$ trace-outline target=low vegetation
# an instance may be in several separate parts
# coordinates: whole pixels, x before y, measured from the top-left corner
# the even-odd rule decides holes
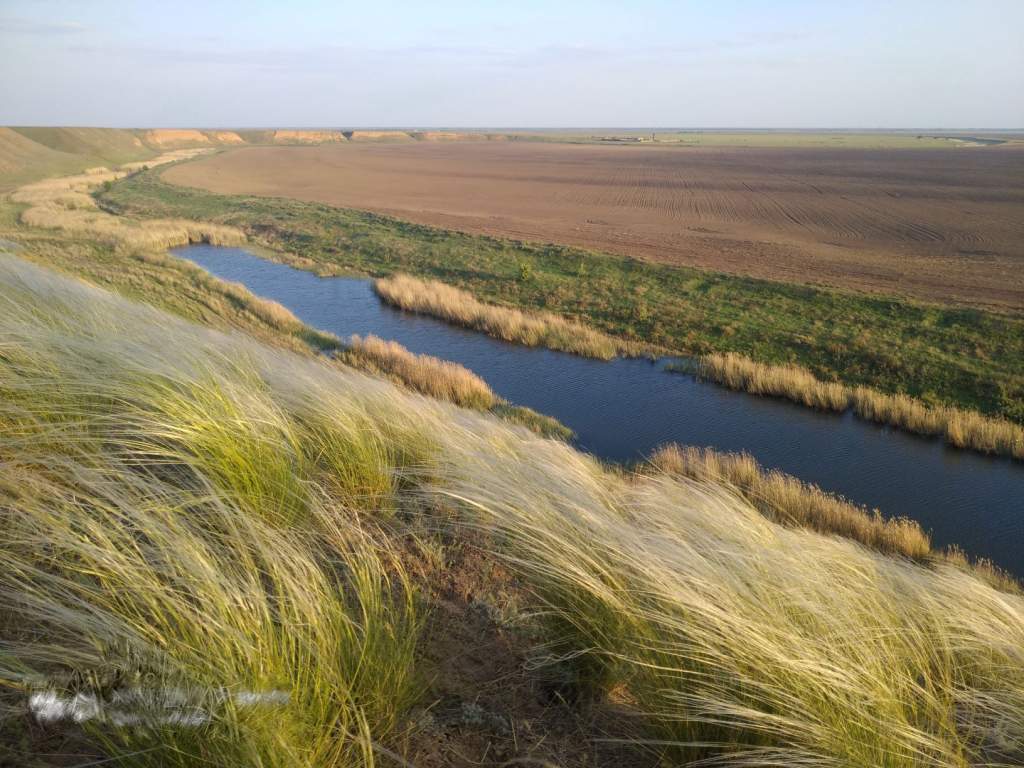
[[[373,284],[377,293],[385,302],[408,311],[431,315],[455,324],[477,330],[499,339],[528,346],[540,346],[606,360],[623,351],[626,345],[604,334],[581,324],[550,313],[529,312],[482,303],[467,292],[434,280],[423,281],[401,273],[390,277],[377,279]]]
[[[612,470],[556,441],[539,439],[488,416],[411,394],[347,368],[192,324],[3,255],[0,272],[0,511],[7,533],[0,547],[0,680],[10,717],[3,722],[11,760],[50,751],[85,760],[144,765],[370,766],[392,754],[416,764],[415,732],[427,727],[412,707],[432,701],[414,673],[426,664],[421,617],[444,608],[420,577],[416,550],[443,564],[452,545],[465,540],[513,572],[544,645],[531,666],[560,672],[562,695],[581,715],[614,699],[636,725],[635,764],[702,760],[743,765],[970,766],[1019,763],[1024,757],[1024,602],[948,564],[919,565],[837,537],[774,522],[718,485],[664,473],[631,475]],[[544,761],[555,735],[523,729],[511,758]],[[445,634],[467,639],[446,654],[457,661],[480,640],[451,626]],[[44,728],[29,723],[30,712],[51,717]],[[60,748],[32,749],[47,736]]]
[[[861,418],[889,425],[913,433],[931,436],[940,436],[956,447],[1024,459],[1024,426],[1003,419],[988,417],[975,412],[948,406],[930,405],[904,394],[886,394],[864,387],[851,388],[837,382],[821,381],[806,369],[793,365],[778,366],[761,364],[734,353],[716,354],[701,357],[696,367],[697,375],[736,390],[785,398],[816,409],[843,412],[850,408]],[[692,373],[693,366],[685,364],[668,368]]]
[[[286,199],[219,195],[163,183],[155,171],[118,181],[99,197],[109,209],[146,217],[186,217],[239,227],[285,256],[289,263],[324,274],[367,274],[378,277],[402,273],[447,284],[469,292],[479,301],[520,309],[546,311],[581,322],[611,337],[692,355],[732,352],[768,365],[801,365],[823,381],[841,381],[849,387],[864,386],[889,394],[907,394],[931,405],[953,406],[1024,424],[1024,321],[1020,317],[785,284],[650,263],[570,247],[531,244],[469,235],[411,224],[381,216]]]
[[[571,439],[573,432],[554,419],[497,398],[483,381],[462,366],[425,355],[413,355],[396,343],[365,339],[352,349],[335,336],[304,325],[283,305],[254,295],[243,285],[220,280],[190,261],[165,253],[162,238],[130,236],[139,225],[147,232],[167,231],[156,221],[136,222],[96,211],[105,225],[101,231],[113,233],[112,240],[99,236],[96,228],[25,228],[34,209],[24,205],[40,204],[68,209],[96,207],[87,192],[133,169],[134,163],[114,171],[98,168],[83,176],[51,179],[22,187],[10,196],[13,204],[0,205],[0,234],[17,238],[22,243],[16,247],[23,256],[83,277],[210,326],[242,330],[263,340],[295,351],[327,353],[349,366],[379,374],[413,390],[478,409],[489,410],[506,421],[524,426],[537,434],[563,440]],[[229,228],[185,222],[181,225],[191,239],[208,239]],[[152,162],[171,162],[195,151],[168,153]],[[232,229],[224,238],[230,242],[245,236]],[[103,243],[115,243],[113,251]]]

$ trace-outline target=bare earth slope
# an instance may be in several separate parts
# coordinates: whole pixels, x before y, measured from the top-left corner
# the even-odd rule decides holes
[[[1024,309],[1024,151],[1004,147],[986,148],[888,150],[719,147],[713,148],[608,147],[534,143],[465,142],[246,148],[167,170],[166,180],[222,193],[282,196],[380,212],[421,223],[527,240],[580,245],[663,262],[692,265],[786,281],[814,283],[1015,310]]]

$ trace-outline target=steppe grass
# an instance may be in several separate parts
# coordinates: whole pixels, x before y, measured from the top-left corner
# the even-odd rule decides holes
[[[818,765],[891,766],[1012,764],[1021,757],[1021,599],[992,591],[976,594],[977,580],[947,566],[936,574],[846,542],[775,525],[715,490],[666,479],[648,481],[629,491],[593,481],[593,468],[561,465],[556,479],[528,459],[502,469],[484,453],[470,471],[489,474],[485,488],[463,476],[449,491],[473,509],[472,519],[505,542],[502,553],[544,599],[552,629],[550,656],[575,669],[581,686],[616,692],[643,713],[651,738],[668,749],[667,761],[748,766]]]
[[[585,323],[608,336],[692,355],[733,352],[768,365],[800,364],[822,381],[841,381],[849,387],[866,386],[888,394],[906,393],[931,405],[948,405],[1024,423],[1024,319],[980,310],[922,304],[910,301],[799,286],[657,264],[565,246],[532,244],[470,235],[407,223],[378,215],[285,199],[221,195],[165,184],[154,171],[119,180],[99,195],[105,207],[147,217],[183,217],[236,226],[285,255],[289,263],[324,274],[367,274],[378,278],[400,272],[467,290],[479,301],[518,309],[546,311]]]
[[[398,433],[352,403],[312,397],[286,410],[272,397],[251,350],[98,291],[4,259],[0,291],[3,345],[0,351],[0,512],[6,532],[0,550],[0,678],[10,690],[64,697],[95,747],[139,765],[344,766],[373,763],[376,742],[390,731],[416,691],[413,654],[418,624],[411,585],[392,546],[373,521],[391,507],[399,456],[409,456],[410,439],[397,448],[388,441]]]
[[[0,545],[0,680],[13,692],[58,694],[96,701],[100,716],[62,728],[84,731],[98,750],[129,764],[369,765],[384,749],[415,694],[417,608],[398,544],[407,523],[437,527],[449,538],[471,531],[489,556],[504,561],[530,590],[547,636],[546,661],[572,673],[581,700],[611,691],[634,712],[648,745],[672,761],[705,759],[735,765],[975,766],[1019,763],[1024,755],[1024,602],[946,564],[922,566],[837,537],[777,524],[717,483],[616,472],[556,441],[539,439],[490,417],[402,391],[385,382],[234,334],[212,332],[6,256],[0,258],[0,505],[7,533]],[[286,694],[253,705],[249,692]],[[133,728],[117,715],[128,714],[149,727]]]

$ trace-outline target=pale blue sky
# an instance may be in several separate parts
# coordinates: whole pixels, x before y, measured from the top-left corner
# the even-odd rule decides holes
[[[501,126],[890,127],[1024,127],[1024,0],[892,0],[888,2],[722,1],[412,2],[313,0],[302,2],[0,0],[0,124],[56,124],[139,126]]]

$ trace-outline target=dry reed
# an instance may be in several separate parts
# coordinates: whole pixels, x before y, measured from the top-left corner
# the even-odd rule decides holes
[[[852,402],[855,412],[863,419],[886,424],[914,433],[941,436],[949,443],[957,447],[988,453],[1012,456],[1017,459],[1024,459],[1024,427],[1003,419],[989,417],[979,413],[951,407],[929,406],[916,399],[902,394],[892,395],[861,387],[853,389]]]
[[[430,315],[458,325],[474,329],[503,340],[528,346],[542,346],[583,356],[608,360],[626,349],[626,345],[583,324],[547,312],[528,312],[482,303],[467,292],[437,281],[426,281],[402,274],[375,280],[375,288],[379,296],[388,303],[408,311]]]
[[[843,411],[849,406],[849,392],[843,384],[819,381],[810,371],[795,365],[765,365],[734,353],[714,353],[700,358],[698,369],[698,376],[723,384],[732,389],[758,394],[786,398],[798,403],[821,410]]]
[[[373,335],[362,337],[354,334],[348,341],[348,347],[338,355],[341,360],[359,369],[392,377],[414,391],[463,406],[481,410],[488,410],[496,404],[498,399],[484,380],[462,365],[427,355],[416,355],[395,341],[387,341]]]
[[[960,448],[1024,459],[1024,427],[1005,419],[986,416],[978,412],[947,406],[932,406],[905,394],[887,394],[865,387],[849,388],[840,383],[820,381],[807,369],[794,365],[770,365],[757,362],[736,353],[715,353],[700,358],[697,367],[698,376],[739,391],[785,398],[797,403],[823,410],[842,412],[852,407],[859,418],[886,424],[916,434],[942,437],[950,444]]]
[[[119,170],[95,169],[79,175],[50,179],[23,186],[11,194],[12,201],[29,205],[19,218],[28,226],[59,230],[87,236],[137,250],[160,250],[192,243],[207,243],[215,245],[237,245],[245,242],[245,234],[235,227],[181,219],[158,220],[133,220],[101,211],[88,193],[102,184],[126,176],[137,164],[130,164]],[[160,165],[193,156],[195,151],[181,151],[165,154],[147,163],[150,165]]]

